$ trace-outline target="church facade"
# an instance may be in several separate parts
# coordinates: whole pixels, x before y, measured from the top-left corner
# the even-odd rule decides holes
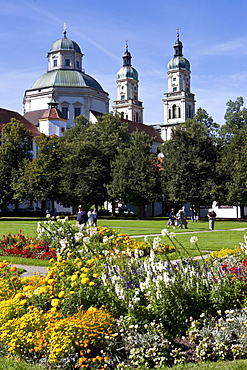
[[[84,72],[82,65],[83,54],[78,44],[67,37],[66,31],[64,31],[63,38],[56,40],[52,45],[48,54],[48,68],[46,73],[41,76],[36,80],[31,88],[25,91],[23,102],[24,106],[24,117],[37,126],[39,121],[47,109],[50,102],[55,99],[58,104],[58,108],[67,122],[67,128],[74,126],[74,119],[81,114],[93,123],[96,120],[97,114],[109,113],[109,98],[108,93],[104,91],[101,85],[92,77]]]

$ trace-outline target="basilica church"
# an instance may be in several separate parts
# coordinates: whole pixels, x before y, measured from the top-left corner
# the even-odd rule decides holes
[[[53,42],[47,55],[48,61],[47,71],[35,80],[31,88],[25,91],[23,100],[24,110],[23,117],[19,113],[0,108],[0,130],[3,125],[18,115],[19,119],[34,137],[40,134],[62,136],[66,129],[73,127],[75,118],[81,114],[87,118],[91,123],[95,123],[100,115],[107,113],[111,110],[115,113],[119,113],[128,124],[129,132],[138,131],[147,133],[152,140],[153,144],[151,149],[155,154],[163,142],[170,139],[173,127],[194,117],[195,111],[195,96],[191,91],[191,85],[190,81],[191,75],[190,63],[183,55],[183,45],[178,31],[174,47],[174,55],[168,63],[167,68],[168,88],[163,97],[164,115],[163,123],[159,125],[145,125],[143,115],[144,107],[143,102],[139,100],[139,80],[138,71],[132,65],[132,57],[127,44],[122,58],[122,65],[117,74],[116,84],[117,94],[112,106],[109,110],[109,95],[95,78],[84,72],[83,65],[83,54],[79,45],[67,37],[67,33],[64,29],[63,37]],[[227,217],[236,218],[235,214],[229,214]],[[163,213],[157,209],[156,214]],[[231,207],[235,213],[235,207]],[[220,210],[216,213],[219,215]]]

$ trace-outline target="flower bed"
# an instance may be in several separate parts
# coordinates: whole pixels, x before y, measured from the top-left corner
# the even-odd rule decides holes
[[[3,238],[0,242],[0,256],[14,255],[20,257],[36,259],[37,258],[47,260],[56,256],[55,250],[51,248],[46,240],[42,240],[35,238],[29,238],[23,235],[21,229],[18,234],[14,235],[9,234],[5,236],[3,234]]]
[[[152,242],[148,240],[141,242],[108,228],[91,228],[81,235],[76,225],[66,220],[52,219],[38,226],[40,242],[45,239],[56,252],[56,257],[50,259],[50,264],[46,277],[36,275],[30,278],[19,278],[14,268],[4,261],[0,266],[0,341],[9,353],[27,361],[44,363],[51,368],[69,369],[73,368],[102,369],[136,369],[139,365],[146,369],[153,369],[163,365],[169,366],[188,360],[188,354],[182,350],[183,336],[188,336],[186,340],[195,341],[196,355],[189,358],[202,360],[247,358],[247,345],[245,325],[247,319],[245,311],[246,301],[246,244],[241,244],[239,250],[225,252],[218,256],[214,255],[200,264],[189,257],[173,264],[169,259],[170,252],[175,249],[170,247],[173,240],[178,252],[178,244],[174,234],[162,230],[163,238],[155,238]],[[241,317],[242,328],[238,328],[237,316]],[[190,238],[198,249],[197,238]],[[167,261],[160,259],[160,252],[167,257]],[[164,237],[168,237],[168,244],[163,241]]]

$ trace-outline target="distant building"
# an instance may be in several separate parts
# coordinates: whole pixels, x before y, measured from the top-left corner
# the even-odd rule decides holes
[[[11,120],[13,118],[19,121],[23,124],[26,130],[30,131],[33,137],[36,137],[40,135],[40,133],[38,129],[24,117],[19,113],[17,112],[1,108],[0,109],[0,132],[2,131],[4,124],[9,123]]]
[[[195,112],[195,96],[190,89],[190,74],[191,74],[189,61],[184,57],[182,51],[183,47],[182,43],[179,39],[179,33],[177,33],[177,39],[174,46],[174,57],[168,62],[168,92],[164,94],[164,122],[161,126],[161,138],[166,141],[170,139],[172,132],[172,127],[186,121],[188,119],[193,119]]]
[[[136,122],[143,123],[143,109],[142,103],[139,99],[138,86],[139,81],[138,78],[138,73],[136,69],[132,67],[131,61],[132,57],[130,52],[128,50],[128,46],[126,43],[126,50],[123,56],[123,65],[120,69],[117,74],[117,100],[113,104],[113,111],[122,114],[123,118],[127,120]]]
[[[31,88],[25,91],[23,103],[24,105],[24,117],[37,126],[39,120],[47,109],[47,104],[54,98],[58,104],[58,108],[62,113],[63,117],[67,122],[67,128],[74,126],[74,119],[81,114],[85,116],[90,122],[95,122],[97,113],[105,113],[109,112],[109,100],[108,93],[104,91],[101,85],[92,77],[84,72],[82,65],[82,59],[83,55],[79,46],[77,43],[67,38],[66,31],[64,31],[64,36],[53,43],[48,54],[48,69],[46,73],[41,76],[36,80]]]

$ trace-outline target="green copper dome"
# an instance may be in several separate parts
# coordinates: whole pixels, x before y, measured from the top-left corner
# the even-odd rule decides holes
[[[190,72],[190,64],[188,60],[182,56],[176,56],[170,60],[167,66],[168,68],[168,70],[183,69],[184,69]]]
[[[66,31],[64,31],[64,37],[55,41],[52,45],[50,49],[50,53],[51,52],[62,50],[73,50],[77,52],[82,54],[79,45],[75,42],[71,40],[66,37]]]
[[[90,87],[102,91],[104,91],[100,84],[92,77],[82,72],[74,70],[54,70],[44,74],[37,79],[33,85],[31,89],[38,89],[51,86],[55,86],[76,87]]]
[[[117,79],[122,79],[129,78],[133,79],[138,80],[138,73],[136,69],[131,66],[124,66],[118,71],[117,75]]]

